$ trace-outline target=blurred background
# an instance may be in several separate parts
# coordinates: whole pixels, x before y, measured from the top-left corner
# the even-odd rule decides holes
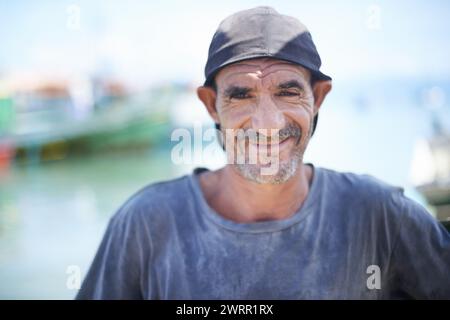
[[[78,290],[72,276],[84,276],[96,251],[109,218],[128,197],[147,184],[190,173],[194,167],[203,166],[213,169],[222,166],[224,159],[220,152],[210,157],[193,156],[191,160],[180,165],[171,161],[171,150],[177,142],[170,139],[175,128],[185,128],[191,132],[198,128],[210,128],[213,124],[195,94],[195,88],[203,83],[203,70],[209,43],[220,21],[236,11],[260,5],[270,5],[282,13],[297,17],[309,27],[322,59],[322,70],[333,77],[333,89],[322,107],[319,124],[305,157],[308,162],[337,170],[371,174],[391,184],[404,187],[407,195],[422,204],[440,221],[450,217],[450,43],[450,1],[235,1],[211,2],[113,0],[103,1],[0,1],[0,299],[72,299]]]

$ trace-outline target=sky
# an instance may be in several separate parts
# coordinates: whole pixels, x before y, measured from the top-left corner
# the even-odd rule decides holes
[[[270,5],[281,13],[296,17],[304,23],[311,32],[322,59],[322,70],[335,79],[375,78],[396,76],[423,78],[448,78],[450,74],[450,43],[447,36],[450,29],[450,1],[419,1],[326,1],[234,1],[170,1],[114,0],[94,1],[90,0],[58,1],[41,0],[35,1],[14,1],[0,0],[0,73],[37,71],[84,74],[101,73],[127,78],[136,81],[156,82],[172,80],[202,82],[204,65],[210,40],[221,20],[236,11],[260,5]]]

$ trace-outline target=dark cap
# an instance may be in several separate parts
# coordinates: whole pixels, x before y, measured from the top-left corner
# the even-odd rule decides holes
[[[320,72],[321,60],[307,28],[296,18],[280,14],[271,7],[264,6],[238,12],[228,17],[221,22],[210,44],[207,63],[205,67],[205,85],[211,85],[213,78],[221,68],[236,62],[249,59],[268,57],[288,61],[304,67],[309,70],[315,80],[330,80],[332,78]]]

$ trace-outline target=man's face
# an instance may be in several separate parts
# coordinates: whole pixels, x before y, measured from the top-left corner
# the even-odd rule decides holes
[[[217,89],[216,107],[217,113],[223,133],[251,132],[247,135],[257,139],[241,138],[237,134],[231,139],[224,137],[228,154],[240,155],[244,154],[245,159],[244,163],[237,162],[233,164],[240,174],[249,180],[259,183],[279,184],[284,182],[294,175],[297,169],[302,162],[304,152],[311,136],[313,120],[315,113],[313,92],[310,83],[310,74],[308,70],[297,65],[274,59],[253,59],[230,65],[221,70],[215,78]],[[276,160],[276,171],[263,171],[264,168],[272,167]],[[253,154],[257,154],[257,161],[250,161],[249,156]],[[255,137],[254,132],[260,134]]]

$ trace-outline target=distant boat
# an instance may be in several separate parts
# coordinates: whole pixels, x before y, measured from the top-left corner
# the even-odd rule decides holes
[[[411,169],[412,171],[412,181],[417,190],[424,196],[429,205],[435,209],[436,214],[436,218],[442,221],[450,221],[450,135],[441,134],[429,139],[419,141],[416,145]]]
[[[441,221],[445,228],[450,232],[450,220],[443,220],[445,221]]]
[[[0,152],[0,158],[13,155],[16,159],[34,162],[65,158],[69,152],[88,152],[103,151],[107,149],[130,148],[158,144],[168,137],[170,126],[170,117],[169,110],[179,94],[180,88],[170,85],[152,89],[140,94],[128,94],[116,85],[108,92],[103,92],[101,98],[90,105],[78,107],[68,89],[62,85],[52,85],[32,91],[14,97],[14,115],[10,120],[9,129],[0,133]]]

